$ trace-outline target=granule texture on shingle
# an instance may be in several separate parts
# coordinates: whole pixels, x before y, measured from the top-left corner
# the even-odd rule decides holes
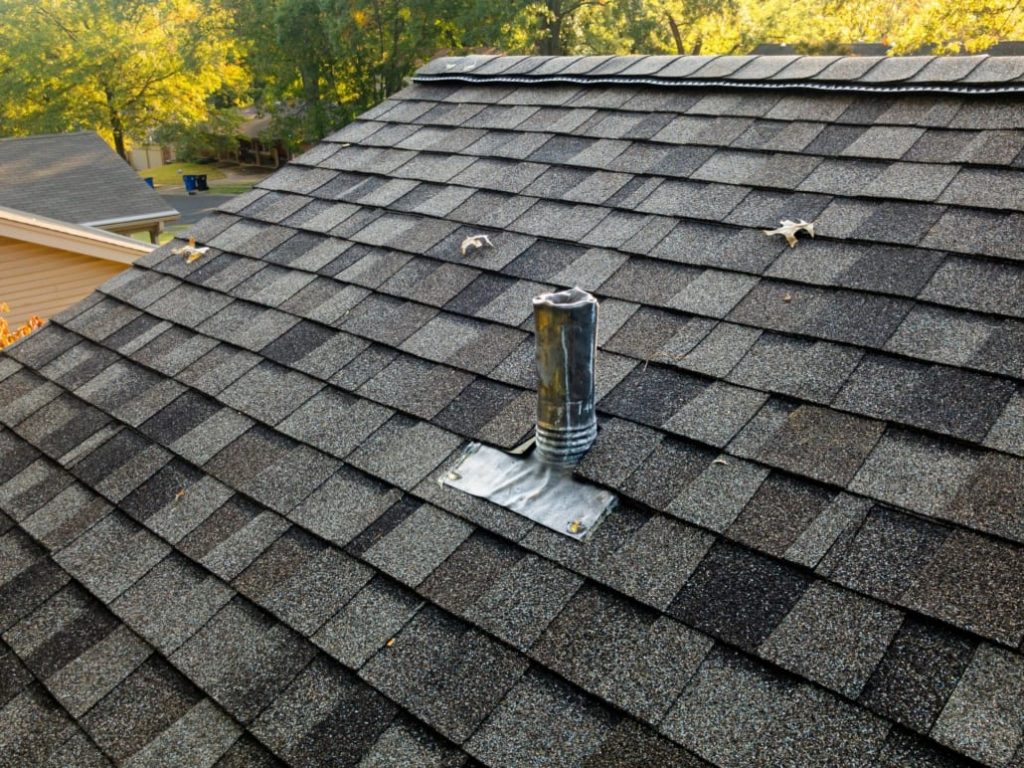
[[[798,765],[810,768],[829,768],[836,765],[864,768],[875,765],[875,756],[881,748],[891,727],[889,723],[826,692],[805,685],[799,689],[790,710],[760,734],[757,749],[751,757],[751,765]]]
[[[360,590],[375,575],[372,569],[308,534],[293,527],[259,556],[233,583],[238,590],[303,634],[310,635]]]
[[[1016,646],[1024,639],[1024,602],[1020,598],[1020,586],[1024,577],[1024,551],[1018,546],[957,528],[946,538],[930,563],[920,571],[903,597],[903,601],[910,607],[986,637]]]
[[[724,454],[714,461],[678,496],[669,505],[667,512],[685,520],[722,532],[733,522],[756,492],[769,473],[768,468]]]
[[[852,538],[863,522],[871,505],[869,500],[840,493],[833,500],[797,537],[783,553],[784,558],[814,569],[837,543],[845,538]]]
[[[384,424],[393,413],[391,409],[361,398],[355,397],[337,389],[328,387],[319,391],[286,418],[278,427],[282,432],[340,458],[342,458],[356,448],[371,434]]]
[[[933,516],[941,516],[943,511],[953,500],[976,466],[977,452],[927,436],[890,428],[883,436],[850,483],[849,490]]]
[[[363,768],[386,768],[403,765],[425,768],[453,768],[464,763],[465,755],[434,736],[422,727],[404,719],[396,718],[390,726],[364,756],[359,764]]]
[[[661,609],[666,608],[706,554],[715,539],[712,535],[695,527],[687,525],[666,516],[655,515],[627,540],[619,550],[601,566],[600,575],[605,582],[640,601]]]
[[[401,628],[423,603],[416,595],[379,576],[373,579],[348,602],[335,616],[328,620],[314,636],[313,641],[330,655],[349,667],[358,669]]]
[[[525,657],[432,607],[419,612],[395,638],[395,642],[387,646],[361,669],[359,675],[458,744],[467,739],[526,670],[528,664]]]
[[[665,425],[666,429],[720,448],[724,447],[741,428],[753,417],[768,398],[764,393],[717,381],[681,408]]]
[[[704,470],[712,459],[713,453],[703,447],[687,441],[665,438],[619,489],[625,496],[636,499],[656,509],[664,510]]]
[[[466,615],[470,620],[520,649],[525,649],[534,643],[551,621],[576,592],[582,582],[582,578],[537,555],[527,555],[493,582],[467,609]]]
[[[171,655],[172,662],[198,684],[235,717],[248,723],[281,693],[314,656],[316,649],[297,634],[240,597],[236,597],[226,605],[196,634]]]
[[[290,519],[311,531],[339,545],[345,545],[401,498],[400,491],[344,465],[288,515]]]
[[[726,649],[716,648],[707,657],[661,724],[660,730],[675,741],[715,764],[728,768],[740,768],[751,765],[750,754],[756,746],[756,737],[774,722],[784,717],[790,708],[797,692],[795,683],[772,672],[764,665]]]
[[[856,698],[885,651],[903,618],[901,613],[883,604],[848,591],[817,582],[810,588],[758,650],[762,656],[842,694],[850,698]]]
[[[923,519],[883,507],[875,507],[870,512],[854,538],[845,544],[831,561],[820,566],[835,581],[889,602],[896,602],[934,557],[950,533],[947,528]]]
[[[801,406],[789,414],[788,418],[760,452],[759,457],[768,462],[822,481],[844,486],[850,482],[884,431],[885,423],[863,419],[816,406]]]
[[[930,623],[908,616],[860,695],[859,701],[878,713],[920,733],[927,733],[960,680],[974,653],[977,642],[968,636],[936,623]]]
[[[1018,512],[1024,507],[1024,460],[993,452],[985,455],[979,463],[976,471],[944,514],[947,519],[969,527],[1002,536],[1019,543],[1024,542],[1024,522]]]
[[[517,564],[526,554],[523,550],[487,532],[476,530],[417,588],[419,592],[441,607],[457,615],[465,615],[469,607],[494,583]]]
[[[116,761],[126,761],[193,708],[203,697],[193,684],[188,681],[159,656],[153,655],[81,718],[80,723],[95,743]]]
[[[403,416],[395,416],[369,438],[346,459],[349,463],[404,489],[409,490],[431,472],[460,445],[460,440],[457,436],[428,424],[415,421]]]
[[[311,764],[328,760],[337,765],[354,765],[386,729],[397,711],[397,707],[334,662],[319,655],[259,717],[252,727],[252,732],[292,764]]]
[[[730,538],[777,557],[782,556],[801,534],[833,499],[834,493],[830,490],[785,474],[772,472],[760,487],[728,530]]]
[[[1007,766],[1024,741],[1024,731],[1020,719],[1021,704],[1024,700],[1024,664],[1020,656],[988,644],[981,644],[971,663],[933,728],[932,737],[988,765]]]
[[[470,525],[443,511],[429,505],[422,505],[394,530],[371,547],[364,555],[368,561],[403,582],[413,586],[418,584],[457,548],[473,529]]]
[[[589,697],[583,695],[563,682],[541,673],[530,671],[511,691],[465,746],[466,751],[487,763],[504,765],[510,768],[532,768],[540,764],[556,768],[572,768],[579,765],[598,750],[610,734],[615,723],[613,714]]]
[[[168,545],[122,514],[110,514],[55,556],[56,561],[103,601],[109,603],[135,582],[166,555],[170,549]]]
[[[662,438],[661,434],[654,430],[624,419],[612,418],[600,424],[597,439],[577,469],[582,476],[605,485],[616,486],[623,482],[657,446]]]
[[[158,768],[165,765],[181,764],[188,761],[207,762],[218,759],[233,744],[242,732],[241,727],[209,699],[204,699],[132,757],[131,765],[141,768]]]
[[[718,542],[711,549],[669,607],[668,613],[687,624],[746,649],[752,649],[762,643],[793,608],[812,582],[810,577],[789,565],[725,542]]]
[[[198,630],[233,597],[234,591],[216,578],[177,553],[172,553],[119,597],[112,605],[112,610],[137,632],[164,654],[171,653]]]
[[[585,586],[550,625],[531,652],[549,668],[645,720],[657,723],[711,647],[711,640],[671,620],[635,607],[613,593]]]

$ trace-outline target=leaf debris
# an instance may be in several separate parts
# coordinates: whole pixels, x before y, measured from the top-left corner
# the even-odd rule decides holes
[[[460,248],[461,255],[465,256],[470,248],[480,249],[486,247],[494,248],[493,244],[490,240],[487,234],[468,235],[462,242]]]
[[[813,239],[815,235],[815,223],[806,221],[802,219],[795,221],[784,219],[780,221],[780,227],[772,230],[763,230],[764,234],[771,236],[780,234],[784,236],[792,249],[797,243],[796,233],[801,230],[806,231]]]
[[[193,263],[208,252],[209,246],[197,247],[195,237],[190,237],[187,245],[182,246],[173,250],[171,254],[178,255],[184,255],[186,263]]]

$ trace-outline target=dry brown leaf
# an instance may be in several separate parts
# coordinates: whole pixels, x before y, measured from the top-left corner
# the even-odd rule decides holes
[[[813,238],[815,235],[815,223],[806,221],[802,219],[798,221],[794,221],[787,219],[782,219],[779,228],[771,230],[763,230],[764,234],[771,236],[780,234],[784,236],[792,249],[797,243],[796,233],[801,230],[805,231]]]

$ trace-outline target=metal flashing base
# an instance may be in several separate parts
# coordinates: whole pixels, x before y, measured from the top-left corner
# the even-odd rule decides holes
[[[517,456],[477,443],[471,443],[456,466],[439,479],[440,484],[490,501],[573,539],[584,540],[616,504],[616,496],[610,492],[576,480],[570,470],[546,464],[534,455]]]

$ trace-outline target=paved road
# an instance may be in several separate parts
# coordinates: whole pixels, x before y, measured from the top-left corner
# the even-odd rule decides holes
[[[173,224],[189,225],[197,222],[218,207],[231,199],[234,195],[220,195],[208,193],[198,193],[194,195],[176,194],[163,194],[162,198],[168,205],[181,213],[181,219]]]

